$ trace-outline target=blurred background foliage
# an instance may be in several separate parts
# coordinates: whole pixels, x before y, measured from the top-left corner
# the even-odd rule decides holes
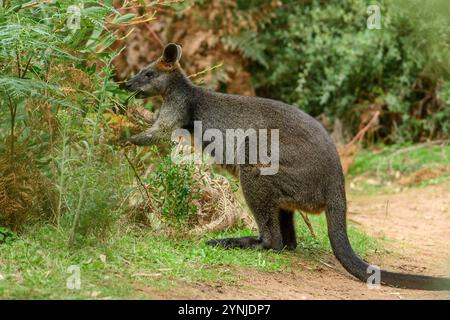
[[[377,1],[381,11],[381,29],[367,29],[368,7],[374,1],[264,0],[171,0],[163,1],[141,0],[70,1],[62,0],[35,1],[3,0],[0,4],[0,118],[0,225],[19,231],[29,221],[49,221],[65,233],[70,243],[91,236],[102,236],[126,213],[132,217],[136,201],[135,190],[142,187],[139,207],[162,212],[166,219],[190,219],[185,212],[193,212],[191,190],[204,190],[204,177],[195,177],[191,167],[180,168],[147,150],[123,145],[121,140],[146,126],[141,116],[161,105],[158,97],[143,103],[127,100],[128,94],[121,89],[121,83],[159,55],[164,44],[175,41],[183,46],[182,65],[195,82],[223,92],[269,97],[293,104],[318,118],[332,134],[338,146],[354,141],[368,145],[379,143],[391,144],[420,142],[448,138],[450,131],[450,7],[447,0],[419,1],[415,0]],[[161,190],[168,185],[179,193]],[[227,186],[225,198],[233,191]],[[172,208],[178,204],[187,210]],[[365,135],[356,136],[364,129]]]
[[[260,57],[251,68],[257,93],[293,103],[315,116],[322,114],[332,118],[340,118],[348,130],[354,134],[366,120],[365,113],[380,109],[381,113],[378,126],[374,130],[377,138],[385,142],[416,141],[442,136],[449,134],[449,89],[448,82],[450,54],[449,14],[450,6],[444,1],[424,1],[379,1],[381,12],[381,29],[367,29],[365,22],[370,13],[364,14],[371,1],[327,1],[303,1],[301,6],[298,1],[285,1],[274,19],[261,26],[259,32],[250,36],[259,46],[251,46],[249,41],[241,41],[242,45],[259,50],[260,54],[252,53],[248,56]]]

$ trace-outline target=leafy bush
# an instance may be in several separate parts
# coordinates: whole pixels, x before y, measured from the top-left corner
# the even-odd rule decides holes
[[[115,52],[108,52],[108,48],[117,38],[114,32],[108,30],[107,18],[114,24],[125,23],[134,16],[121,17],[109,1],[100,5],[89,1],[79,1],[74,7],[71,1],[46,2],[31,2],[14,0],[4,2],[0,9],[0,121],[0,138],[8,143],[0,145],[1,172],[6,174],[0,178],[0,185],[5,188],[6,200],[1,202],[0,224],[16,229],[29,220],[26,215],[50,216],[58,228],[69,230],[70,239],[75,240],[77,231],[81,236],[90,232],[105,232],[118,208],[124,190],[130,183],[129,175],[117,148],[108,145],[106,139],[109,128],[103,116],[108,109],[118,106],[125,96],[112,79],[111,60],[115,57]],[[80,12],[78,25],[76,12]],[[12,175],[9,168],[15,168]]]
[[[0,193],[5,190],[7,202],[0,198],[0,209],[5,209],[6,214],[0,212],[0,224],[17,228],[29,221],[26,216],[50,218],[58,230],[72,243],[105,235],[121,215],[129,210],[127,201],[133,189],[134,169],[125,159],[134,154],[133,149],[117,145],[117,136],[125,137],[134,125],[116,110],[123,111],[126,107],[122,101],[128,101],[129,93],[123,92],[113,80],[115,72],[112,66],[121,48],[111,49],[112,44],[118,45],[130,32],[120,33],[130,25],[142,25],[150,15],[140,16],[134,13],[120,14],[111,1],[100,4],[86,0],[78,2],[75,6],[69,1],[27,3],[17,0],[8,2],[0,8],[0,117],[7,120],[0,122],[0,138],[8,140],[8,144],[0,145],[0,173],[19,186],[11,186],[0,181]],[[198,174],[194,177],[195,166],[172,164],[169,157],[164,157],[147,179],[155,207],[144,209],[156,211],[150,214],[160,215],[170,226],[178,228],[191,226],[190,216],[197,211],[196,202],[200,194]],[[11,165],[20,163],[24,164],[21,179],[10,175]],[[124,4],[130,8],[143,4],[137,1]],[[79,12],[79,25],[74,29],[70,23],[78,24],[75,12]],[[142,156],[138,163],[147,165]],[[28,185],[24,193],[22,185]],[[9,201],[17,198],[21,201]]]
[[[182,228],[186,229],[190,227],[189,222],[190,216],[196,213],[198,209],[194,202],[200,198],[200,180],[196,179],[195,175],[196,167],[194,164],[177,164],[172,161],[170,155],[166,155],[145,180],[148,185],[162,219],[170,226],[180,229]]]

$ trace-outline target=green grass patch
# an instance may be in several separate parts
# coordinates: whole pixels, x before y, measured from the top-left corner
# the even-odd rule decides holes
[[[150,286],[159,290],[163,290],[178,280],[191,281],[233,283],[238,277],[238,269],[243,268],[269,272],[287,270],[299,259],[314,261],[331,255],[324,215],[310,218],[318,238],[313,240],[300,216],[297,216],[299,247],[293,252],[283,252],[279,254],[268,251],[242,250],[238,249],[228,250],[210,247],[205,244],[206,239],[221,237],[229,237],[251,235],[253,231],[243,228],[209,234],[199,239],[172,239],[141,230],[115,230],[104,242],[97,242],[95,238],[88,239],[83,246],[67,247],[67,236],[53,228],[46,226],[28,230],[16,240],[0,245],[0,299],[81,299],[150,298],[135,288],[139,286]],[[376,248],[376,243],[362,233],[351,227],[349,232],[351,240],[357,252],[364,256]],[[81,286],[79,290],[67,289],[67,282],[74,273],[70,266],[76,266],[80,271]]]
[[[422,178],[417,182],[411,184],[415,187],[421,187],[442,182],[450,178],[450,170],[447,169],[450,165],[450,146],[410,145],[400,145],[386,146],[382,145],[372,148],[371,150],[365,149],[359,151],[355,160],[348,173],[348,180],[352,182],[352,191],[361,192],[369,194],[398,191],[402,190],[405,186],[400,183],[401,179],[417,173],[422,170],[436,171],[438,174],[424,174]]]
[[[309,219],[316,235],[316,240],[311,236],[309,231],[302,219],[300,215],[296,215],[297,221],[297,229],[298,247],[296,251],[300,252],[302,256],[314,259],[319,259],[332,253],[327,232],[326,219],[324,214],[320,215],[310,215]],[[370,237],[351,224],[348,225],[348,235],[353,248],[358,254],[364,258],[375,251],[378,246],[376,240]]]
[[[384,172],[387,170],[395,170],[404,173],[411,173],[423,168],[435,167],[450,164],[450,146],[435,146],[421,147],[410,145],[401,145],[385,146],[377,146],[375,150],[364,149],[358,152],[357,156],[354,163],[350,169],[348,175],[353,176],[359,175],[369,171],[374,172],[379,171]]]

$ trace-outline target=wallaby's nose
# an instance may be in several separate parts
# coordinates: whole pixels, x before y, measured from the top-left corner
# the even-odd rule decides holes
[[[132,84],[131,80],[127,81],[125,84],[125,88],[127,89],[131,89]]]

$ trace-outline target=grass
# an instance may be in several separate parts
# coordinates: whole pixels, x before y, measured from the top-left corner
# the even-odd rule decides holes
[[[240,228],[220,233],[208,234],[201,238],[172,239],[143,230],[114,230],[104,242],[99,242],[94,238],[86,240],[84,245],[77,247],[68,247],[66,236],[54,228],[46,226],[36,227],[28,230],[16,240],[0,245],[0,299],[81,299],[152,298],[135,288],[149,286],[158,290],[164,290],[178,281],[191,281],[233,283],[238,279],[239,268],[251,269],[268,272],[288,270],[300,259],[306,259],[313,262],[331,257],[331,251],[326,233],[326,224],[324,216],[310,217],[318,239],[313,239],[300,217],[297,217],[299,246],[295,252],[283,252],[279,254],[267,251],[242,250],[238,249],[228,250],[210,247],[205,244],[206,240],[213,237],[243,236],[252,234],[251,230]],[[377,245],[374,241],[351,226],[349,234],[356,251],[364,256],[373,251]],[[73,273],[68,268],[73,265],[78,266],[80,270],[81,286],[79,290],[68,289],[66,283]]]
[[[439,183],[450,178],[450,146],[424,146],[400,145],[386,146],[383,145],[374,147],[370,150],[364,149],[359,152],[355,160],[348,173],[347,181],[351,181],[352,191],[361,192],[367,194],[371,194],[391,192],[398,192],[409,186],[420,187]],[[402,179],[420,172],[424,173],[422,177],[406,185],[402,184]]]
[[[210,247],[205,244],[206,240],[213,238],[247,236],[256,232],[243,227],[217,233],[209,233],[201,237],[188,237],[170,238],[145,229],[137,229],[130,226],[120,225],[113,226],[110,232],[101,240],[93,235],[87,235],[82,243],[77,246],[67,246],[67,233],[46,225],[37,225],[24,231],[21,235],[17,236],[4,228],[0,228],[0,299],[82,299],[153,298],[150,294],[137,289],[143,287],[151,287],[157,290],[165,290],[180,281],[234,284],[239,278],[239,270],[243,268],[265,272],[287,271],[300,268],[298,262],[302,261],[313,267],[329,259],[332,255],[327,234],[325,215],[309,216],[317,238],[313,238],[300,216],[296,214],[298,249],[292,252],[285,251],[279,254],[268,251],[240,250],[240,249],[228,250]],[[381,147],[373,151],[364,150],[360,151],[348,175],[349,181],[364,176],[374,177],[378,175],[382,182],[396,182],[390,173],[399,171],[401,175],[411,174],[423,169],[444,166],[450,164],[450,147],[429,147],[416,149],[394,155],[406,146]],[[380,248],[380,244],[350,224],[348,232],[353,248],[364,258]],[[66,283],[71,276],[70,265],[80,267],[81,285],[79,290],[68,289]],[[363,192],[382,192],[393,188],[387,185],[364,185]],[[423,181],[416,186],[432,183],[448,178],[448,173],[433,179]]]
[[[349,171],[349,176],[357,176],[369,171],[373,172],[386,170],[390,168],[405,173],[410,173],[426,167],[433,167],[443,165],[450,164],[450,146],[432,146],[414,149],[410,151],[405,150],[412,145],[398,145],[386,146],[382,145],[374,148],[376,152],[373,150],[364,149],[360,151]],[[396,156],[393,156],[395,152],[402,150],[402,149],[406,152],[400,153]]]

